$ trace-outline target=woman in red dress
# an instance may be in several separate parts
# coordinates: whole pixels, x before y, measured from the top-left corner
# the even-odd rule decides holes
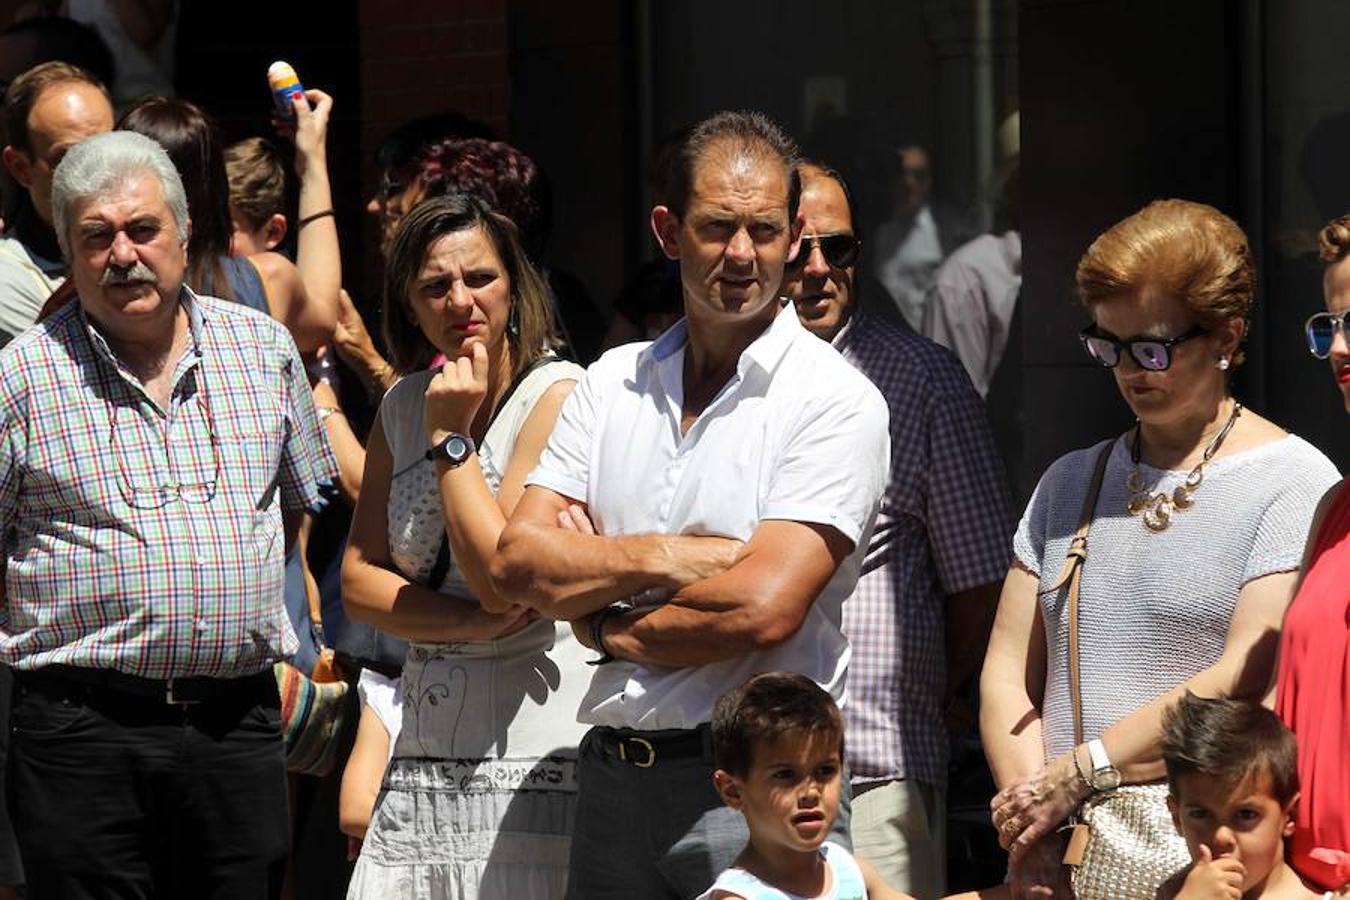
[[[1350,886],[1350,481],[1348,477],[1329,491],[1318,510],[1303,567],[1301,583],[1283,624],[1276,710],[1298,738],[1302,794],[1296,817],[1296,830],[1289,847],[1290,861],[1300,874],[1325,889],[1345,892]],[[1323,260],[1327,262],[1323,283],[1327,312],[1315,314],[1306,324],[1310,350],[1316,357],[1327,360],[1350,413],[1350,215],[1329,222],[1318,237]]]

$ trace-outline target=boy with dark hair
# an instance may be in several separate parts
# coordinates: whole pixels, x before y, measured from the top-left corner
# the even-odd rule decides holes
[[[1224,698],[1206,699],[1188,693],[1164,714],[1162,749],[1170,789],[1169,804],[1177,830],[1186,841],[1194,862],[1159,889],[1159,900],[1287,900],[1326,897],[1309,888],[1286,862],[1284,840],[1294,832],[1293,812],[1299,797],[1296,740],[1275,714],[1257,703]]]
[[[827,840],[837,814],[840,795],[844,731],[842,716],[830,695],[811,680],[799,674],[777,672],[758,675],[722,695],[714,708],[711,726],[715,786],[725,803],[745,816],[750,840],[731,868],[725,870],[699,900],[787,900],[791,897],[809,897],[824,900],[901,900],[907,896],[888,888],[864,861],[855,860],[843,846]]]
[[[286,176],[284,166],[274,146],[267,139],[251,137],[232,144],[223,152],[229,187],[229,210],[233,232],[231,249],[232,255],[252,255],[275,249],[285,237],[288,227],[285,210]]]

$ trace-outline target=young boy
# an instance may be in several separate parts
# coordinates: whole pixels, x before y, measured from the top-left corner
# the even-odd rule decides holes
[[[1188,693],[1164,715],[1162,749],[1170,789],[1169,804],[1177,831],[1185,838],[1194,862],[1163,885],[1158,895],[1161,900],[1305,900],[1325,896],[1309,888],[1284,860],[1284,841],[1294,830],[1293,812],[1299,796],[1296,740],[1275,714],[1256,703],[1227,699],[1203,699]]]
[[[865,862],[855,860],[843,846],[827,841],[838,811],[841,786],[844,726],[842,718],[830,695],[809,679],[797,674],[778,672],[759,675],[718,699],[711,724],[716,788],[726,804],[744,814],[750,834],[749,842],[737,859],[698,900],[794,900],[799,897],[826,900],[910,900],[905,895],[888,887]]]
[[[284,167],[273,145],[263,138],[253,137],[231,144],[224,152],[229,191],[229,209],[233,229],[232,256],[249,256],[275,249],[285,237],[288,226],[285,210],[286,175]]]

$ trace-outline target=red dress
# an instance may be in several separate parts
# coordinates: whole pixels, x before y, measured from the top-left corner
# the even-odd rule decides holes
[[[1302,794],[1296,817],[1296,830],[1289,848],[1290,862],[1299,873],[1323,889],[1335,890],[1350,881],[1350,479],[1343,481],[1319,528],[1304,580],[1286,615],[1282,634],[1276,712],[1298,738],[1298,764]]]

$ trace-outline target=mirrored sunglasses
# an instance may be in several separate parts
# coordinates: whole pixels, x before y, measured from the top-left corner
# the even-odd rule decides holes
[[[1342,313],[1336,314],[1325,312],[1318,313],[1310,317],[1304,325],[1310,353],[1318,359],[1327,359],[1330,355],[1338,330],[1350,342],[1350,309]]]
[[[1113,368],[1119,364],[1122,352],[1126,352],[1143,369],[1150,371],[1166,371],[1172,363],[1172,348],[1186,341],[1207,333],[1206,329],[1197,325],[1179,335],[1169,338],[1136,338],[1123,341],[1099,332],[1094,325],[1079,333],[1080,340],[1089,356],[1104,367]]]

